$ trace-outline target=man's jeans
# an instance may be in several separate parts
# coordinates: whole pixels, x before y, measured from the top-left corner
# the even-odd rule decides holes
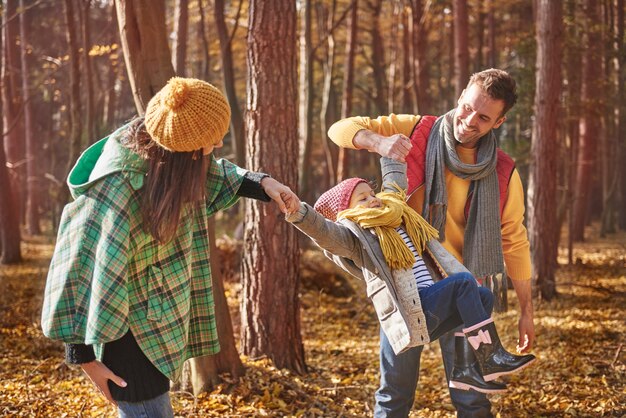
[[[126,402],[118,401],[118,412],[120,418],[174,418],[174,415],[169,396],[169,392],[164,393],[164,394],[148,400],[139,402]]]
[[[467,311],[466,320],[472,317],[470,325],[480,322],[490,316],[493,306],[493,296],[488,289],[467,284],[469,279],[476,282],[472,276],[466,273],[458,273],[427,288],[420,290],[420,297],[426,318],[431,342],[439,337],[446,375],[448,379],[453,367],[455,354],[454,332],[463,322],[456,306]],[[379,418],[407,417],[413,404],[418,379],[422,346],[414,347],[396,356],[389,342],[381,329],[380,338],[380,361],[381,383],[375,395],[376,403],[374,410],[374,417]],[[451,398],[459,417],[491,417],[490,404],[485,395],[479,392],[450,389]]]

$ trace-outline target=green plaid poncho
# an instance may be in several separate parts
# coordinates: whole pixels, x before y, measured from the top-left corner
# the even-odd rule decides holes
[[[184,361],[189,358],[218,353],[219,347],[216,329],[209,257],[208,218],[217,211],[228,207],[237,201],[236,193],[246,171],[225,160],[212,160],[206,184],[207,190],[206,210],[182,216],[176,237],[165,245],[159,245],[142,227],[139,190],[143,185],[146,168],[145,162],[120,144],[117,138],[123,128],[84,151],[67,180],[75,200],[64,208],[55,249],[47,279],[42,315],[42,330],[47,337],[67,343],[95,344],[97,356],[101,359],[103,344],[120,338],[130,329],[143,352],[162,373],[172,380],[178,380]]]

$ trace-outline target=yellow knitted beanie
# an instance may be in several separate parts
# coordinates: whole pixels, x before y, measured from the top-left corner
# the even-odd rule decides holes
[[[222,93],[214,86],[204,81],[198,79],[174,77],[152,98],[148,104],[145,115],[145,124],[147,131],[155,142],[167,150],[177,152],[188,152],[198,150],[204,147],[217,144],[221,141],[229,128],[231,112],[229,104]]]

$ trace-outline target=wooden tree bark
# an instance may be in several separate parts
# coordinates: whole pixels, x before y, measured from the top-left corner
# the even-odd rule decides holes
[[[388,39],[387,48],[389,52],[389,69],[387,75],[387,84],[388,88],[387,93],[387,109],[389,113],[397,113],[395,109],[396,95],[396,79],[401,62],[399,62],[399,51],[402,45],[398,40],[401,39],[399,35],[403,5],[401,1],[396,0],[393,3],[392,21]]]
[[[624,0],[617,0],[616,23],[617,27],[616,34],[616,44],[618,68],[617,86],[618,96],[618,105],[619,111],[617,133],[618,131],[618,141],[620,161],[626,160],[626,70],[625,23],[626,18],[625,13],[625,4]],[[626,207],[626,164],[620,164],[618,179],[619,183],[618,188],[620,192],[620,200],[619,207],[623,208]],[[626,210],[622,209],[619,214],[619,225],[621,230],[626,230]]]
[[[95,132],[95,116],[94,93],[94,85],[92,64],[92,60],[89,54],[91,47],[91,40],[89,11],[91,7],[91,0],[83,0],[82,8],[79,4],[81,19],[82,29],[83,49],[82,47],[84,65],[83,66],[85,78],[84,79],[84,87],[86,94],[85,136],[86,136],[88,143],[94,143],[97,139]]]
[[[468,47],[469,31],[469,22],[467,0],[453,0],[454,29],[454,44],[455,48],[454,73],[455,97],[460,97],[461,93],[465,88],[469,80],[469,51]]]
[[[424,4],[422,0],[411,0],[413,42],[412,47],[414,78],[413,85],[416,98],[416,106],[415,113],[423,115],[431,112],[432,101],[430,89],[429,73],[429,64],[427,56],[428,52],[428,36],[427,15]]]
[[[400,113],[411,113],[413,104],[412,73],[412,67],[411,63],[412,59],[412,54],[411,49],[412,41],[411,37],[412,31],[410,27],[410,11],[405,8],[402,13],[402,52],[402,77],[401,100],[401,108]]]
[[[245,370],[235,345],[232,322],[229,309],[224,291],[223,278],[217,257],[211,256],[211,268],[214,299],[217,322],[217,332],[220,345],[220,351],[217,355],[194,358],[189,360],[189,382],[182,383],[191,386],[195,395],[212,390],[221,380],[219,373],[229,373],[231,377],[237,378],[243,375]],[[209,224],[210,255],[217,254],[215,228],[215,218],[210,218]]]
[[[236,93],[235,74],[232,52],[232,40],[238,27],[237,22],[230,35],[225,21],[224,0],[215,0],[214,5],[214,16],[220,44],[222,67],[222,73],[224,85],[229,103],[231,107],[231,136],[237,164],[243,165],[245,161],[245,145],[244,120]]]
[[[148,102],[153,95],[164,86],[175,73],[171,61],[171,57],[166,34],[165,21],[165,4],[163,0],[115,0],[121,41],[127,70],[135,104],[139,114],[143,115]]]
[[[293,189],[297,181],[297,111],[294,105],[297,99],[296,10],[295,0],[250,0],[247,58],[248,68],[246,125],[247,139],[247,164],[250,169],[270,173]],[[254,201],[246,204],[243,271],[242,319],[242,345],[244,353],[252,357],[267,355],[278,368],[288,368],[300,374],[306,371],[303,346],[300,331],[299,304],[298,247],[295,229],[286,223],[275,204],[268,205]]]
[[[6,162],[4,143],[4,117],[0,121],[0,138],[0,264],[16,263],[21,261],[21,256],[20,241],[21,243],[19,216],[17,202],[14,198],[13,191]],[[0,58],[1,80],[5,80],[6,65],[5,54],[4,30],[0,30]],[[3,15],[2,23],[6,25],[6,9]],[[0,99],[0,110],[4,111],[3,101]],[[5,85],[1,83],[0,88],[4,90]]]
[[[2,115],[5,133],[3,137],[9,178],[12,186],[14,204],[17,208],[19,224],[21,221],[25,206],[26,174],[24,160],[25,148],[24,144],[23,113],[21,87],[21,64],[19,46],[19,16],[17,12],[19,0],[7,0],[2,18],[2,30],[4,35],[2,51],[3,56],[2,71],[2,104],[3,110]]]
[[[487,63],[490,68],[496,68],[497,64],[496,36],[495,8],[494,0],[489,0],[488,5],[488,14],[487,18],[488,24],[488,55]]]
[[[345,52],[346,61],[344,65],[341,117],[343,119],[352,116],[352,105],[354,82],[354,63],[356,54],[357,42],[357,29],[358,1],[354,1],[347,25],[348,29]],[[349,176],[350,154],[349,150],[340,147],[338,156],[337,182],[341,181]]]
[[[80,55],[77,38],[77,32],[75,24],[74,4],[74,0],[65,0],[66,34],[68,46],[69,63],[70,61],[69,72],[70,89],[69,112],[69,150],[65,173],[69,173],[72,166],[75,162],[81,150],[81,143],[82,125],[81,120],[80,60]],[[59,195],[59,204],[64,205],[67,201],[69,197],[69,191],[64,182]]]
[[[336,7],[336,0],[332,0],[328,6],[318,2],[319,31],[321,34],[321,38],[326,40],[326,45],[324,57],[322,61],[323,76],[321,100],[320,113],[320,134],[326,162],[326,174],[322,183],[322,189],[327,189],[336,177],[336,156],[338,152],[336,147],[330,147],[329,140],[327,136],[327,127],[333,117],[331,117],[333,94],[333,87],[332,83],[335,64],[335,44],[333,32],[334,19]]]
[[[369,2],[372,22],[370,31],[371,37],[372,57],[371,61],[372,65],[374,86],[374,100],[376,107],[377,114],[382,115],[387,113],[387,104],[385,96],[386,91],[385,80],[386,82],[385,69],[387,66],[384,53],[384,41],[380,29],[380,17],[383,3],[382,0],[374,0],[373,2]]]
[[[572,235],[575,241],[582,241],[584,237],[584,230],[587,219],[591,193],[592,178],[596,161],[598,142],[598,134],[601,124],[601,117],[598,104],[599,85],[601,74],[597,67],[600,60],[599,53],[600,34],[594,22],[598,22],[599,16],[599,4],[597,0],[585,0],[584,7],[586,22],[586,31],[583,41],[584,48],[582,75],[582,84],[581,103],[583,107],[582,116],[580,120],[580,144],[577,161],[577,172],[576,177]]]
[[[311,157],[312,145],[313,114],[312,110],[314,94],[313,85],[313,63],[311,33],[312,29],[312,8],[311,0],[303,0],[300,7],[300,16],[301,26],[299,38],[299,80],[298,84],[299,112],[298,130],[299,138],[299,154],[298,158],[299,176],[298,192],[303,200],[309,200],[313,199],[310,181],[311,177],[311,170],[304,168],[309,166]]]
[[[563,17],[561,0],[537,0],[536,40],[537,44],[536,89],[534,103],[534,111],[535,117],[531,147],[531,167],[528,193],[529,227],[533,273],[533,279],[543,298],[550,301],[556,294],[555,273],[559,231],[557,219],[557,175],[559,148],[556,120],[560,117],[561,68]]]
[[[203,3],[203,0],[198,0],[198,12],[199,16],[197,30],[198,36],[200,37],[202,45],[201,50],[201,56],[198,67],[197,73],[197,77],[210,82],[210,71],[211,61],[209,52],[210,48],[208,33],[206,29],[205,15]]]
[[[174,19],[174,36],[172,49],[174,53],[173,64],[176,75],[182,77],[186,76],[185,66],[186,62],[188,29],[188,0],[176,0]]]
[[[20,15],[20,56],[22,76],[22,93],[24,112],[24,132],[26,148],[26,171],[27,175],[26,188],[27,199],[26,200],[26,227],[29,234],[34,235],[41,233],[40,224],[39,203],[40,193],[39,186],[40,182],[39,165],[39,148],[34,135],[32,102],[30,96],[32,93],[29,86],[29,77],[31,69],[29,55],[27,51],[29,40],[28,34],[30,25],[30,21],[32,14],[32,10],[26,10],[27,0],[20,0],[20,7],[22,11]]]

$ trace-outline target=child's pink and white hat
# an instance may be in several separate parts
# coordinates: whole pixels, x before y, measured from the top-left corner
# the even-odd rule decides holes
[[[349,208],[350,199],[355,188],[361,183],[368,183],[367,180],[360,178],[351,178],[343,181],[338,184],[321,195],[316,202],[314,206],[314,209],[328,219],[336,222],[338,212]]]

